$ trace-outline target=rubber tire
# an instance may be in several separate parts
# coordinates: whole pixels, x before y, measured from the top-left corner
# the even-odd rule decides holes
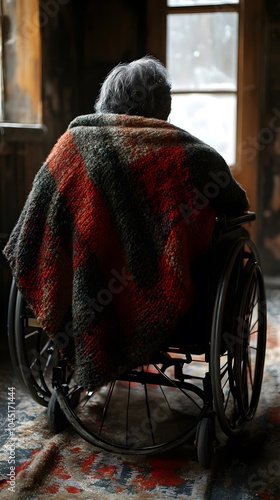
[[[204,417],[204,418],[200,420],[197,426],[196,437],[196,442],[197,452],[199,463],[202,467],[206,469],[210,467],[214,450],[215,432],[214,422],[213,418],[208,417]]]

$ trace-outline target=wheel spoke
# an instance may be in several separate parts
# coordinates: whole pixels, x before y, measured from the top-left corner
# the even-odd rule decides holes
[[[179,387],[178,386],[175,381],[174,381],[170,378],[163,372],[160,369],[157,365],[154,365],[154,366],[168,381],[172,383],[172,385],[182,392],[198,409],[202,410],[202,408],[188,393],[187,394],[183,388]]]
[[[222,391],[224,389],[226,385],[229,381],[230,377],[228,376],[225,381],[223,385],[222,386]]]
[[[86,393],[81,400],[80,403],[84,403],[80,406],[84,407],[85,407],[85,406],[91,398],[93,396],[94,392],[92,391],[87,391]]]
[[[227,359],[224,363],[220,368],[220,374],[221,384],[223,383],[222,387],[222,391],[223,390],[226,384],[229,380],[229,364],[228,357],[227,355]],[[223,381],[225,376],[227,376],[227,378]]]
[[[49,354],[47,358],[43,372],[45,378],[48,368],[50,368],[50,364],[53,356],[53,354]]]
[[[103,414],[104,420],[102,422],[102,426],[105,420],[108,409],[112,396],[113,392],[115,387],[116,381],[112,381],[114,382],[111,382],[110,386],[106,399],[105,404],[103,410]]]
[[[130,401],[131,387],[131,383],[129,380],[128,385],[128,391],[127,400],[126,417],[126,445],[128,445],[129,427],[129,407]]]
[[[174,417],[175,415],[173,409],[172,409],[165,393],[162,386],[160,384],[159,387],[166,403],[170,412]],[[176,425],[177,425],[180,432],[184,431],[184,428],[183,428],[181,423],[180,420],[179,420],[175,418]]]
[[[151,415],[149,402],[147,386],[146,382],[144,382],[145,400],[146,411],[148,419],[149,427],[152,439],[152,442],[155,447],[155,438],[154,434],[153,425],[151,418]]]
[[[245,360],[247,368],[248,366],[249,379],[251,383],[252,391],[254,388],[254,382],[253,380],[252,369],[251,365],[249,352],[247,352],[246,360]],[[246,373],[247,371],[245,367]]]
[[[40,331],[42,330],[38,330],[38,329],[36,330],[31,332],[24,335],[25,340],[27,340],[27,339],[39,334],[40,334]]]

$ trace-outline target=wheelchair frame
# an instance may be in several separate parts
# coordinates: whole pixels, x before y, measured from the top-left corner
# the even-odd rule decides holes
[[[94,392],[83,389],[75,382],[75,373],[68,370],[67,361],[60,358],[52,340],[47,337],[23,299],[14,282],[11,288],[8,315],[8,334],[11,359],[16,373],[21,383],[38,403],[48,408],[48,422],[52,432],[61,432],[70,422],[82,437],[91,443],[112,452],[138,454],[148,454],[161,452],[189,442],[195,442],[200,465],[209,467],[216,444],[216,420],[224,433],[229,436],[238,434],[253,417],[257,409],[261,388],[265,356],[266,334],[266,305],[265,290],[261,267],[256,247],[242,226],[255,220],[255,213],[249,212],[240,217],[216,217],[216,226],[208,263],[208,287],[205,341],[192,345],[173,345],[172,338],[162,346],[147,365],[130,370],[116,380]]]

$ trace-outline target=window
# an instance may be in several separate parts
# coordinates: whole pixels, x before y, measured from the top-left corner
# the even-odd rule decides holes
[[[1,53],[0,86],[1,84],[0,107],[0,119],[2,122],[18,124],[36,124],[41,123],[41,54],[40,32],[39,0],[1,0],[0,4],[1,28],[0,26]]]
[[[236,162],[237,111],[238,51],[239,9],[239,2],[235,0],[219,2],[211,0],[167,0],[166,42],[166,64],[172,79],[172,109],[170,117],[171,122],[187,130],[215,148],[225,159],[229,165],[233,166]]]

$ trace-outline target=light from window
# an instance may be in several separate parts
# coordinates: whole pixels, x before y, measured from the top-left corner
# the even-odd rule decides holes
[[[173,94],[172,99],[172,108],[170,116],[170,121],[177,126],[186,130],[214,148],[222,155],[229,165],[234,165],[236,155],[235,151],[236,143],[235,139],[236,133],[236,94],[231,94],[227,95],[223,94],[198,94],[193,93],[189,94]]]
[[[172,109],[169,120],[176,125],[189,131],[216,149],[226,160],[231,165],[235,164],[236,133],[237,85],[238,41],[238,14],[234,12],[216,12],[212,13],[167,14],[167,65],[172,81]]]
[[[173,90],[183,90],[187,91],[194,90],[227,90],[236,91],[237,87],[237,29],[238,17],[237,13],[227,13],[185,14],[170,14],[167,18],[167,64],[172,78]]]

